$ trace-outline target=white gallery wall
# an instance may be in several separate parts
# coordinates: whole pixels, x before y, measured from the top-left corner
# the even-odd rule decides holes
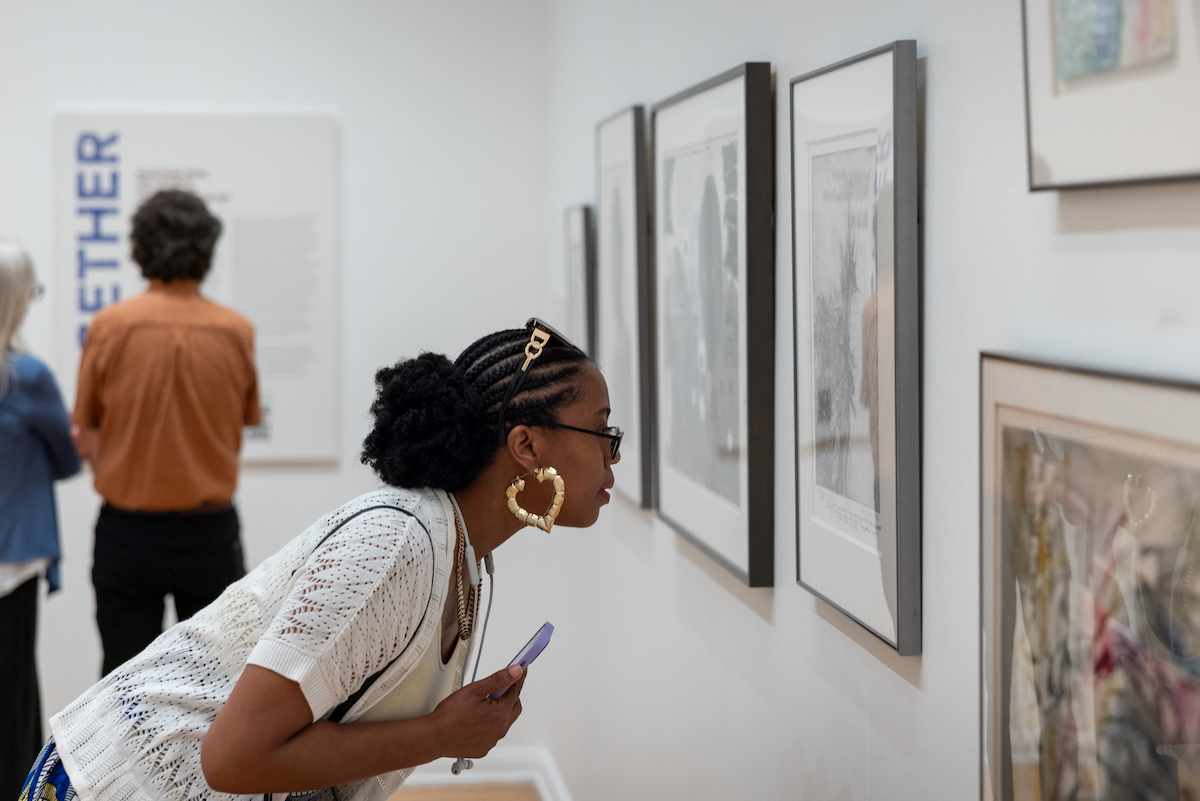
[[[924,76],[923,253],[924,287],[924,656],[903,658],[795,584],[791,265],[790,228],[777,227],[776,589],[749,590],[651,516],[616,498],[593,530],[524,531],[497,553],[497,598],[483,669],[497,669],[544,619],[556,624],[555,640],[530,674],[523,715],[506,743],[548,746],[575,800],[670,798],[959,801],[976,797],[978,782],[978,352],[995,349],[1200,379],[1200,183],[1034,196],[1026,190],[1020,0],[668,0],[284,3],[0,2],[0,235],[23,239],[51,277],[51,122],[56,109],[318,110],[339,118],[343,145],[342,313],[342,456],[336,465],[258,467],[244,472],[239,497],[250,564],[256,563],[322,513],[374,484],[357,460],[375,368],[422,348],[455,353],[479,334],[561,309],[562,208],[594,197],[593,124],[630,103],[650,104],[746,60],[769,60],[777,73],[777,220],[790,219],[786,86],[792,77],[899,38],[916,38]],[[45,710],[51,714],[90,683],[99,661],[88,576],[95,497],[85,477],[61,487],[66,589],[43,606],[42,666]],[[37,306],[26,328],[35,351],[53,357],[53,306]]]
[[[609,0],[551,5],[550,200],[547,217],[555,221],[563,205],[594,197],[593,123],[625,105],[657,101],[745,60],[771,60],[776,72],[777,314],[776,589],[747,590],[662,524],[616,499],[594,531],[556,535],[553,551],[531,536],[511,550],[545,557],[523,580],[543,583],[552,570],[554,640],[528,681],[550,684],[554,701],[546,735],[576,801],[618,798],[909,800],[961,801],[978,797],[978,354],[981,349],[1014,349],[1031,355],[1200,378],[1200,183],[1059,195],[1027,192],[1020,0]],[[924,271],[924,656],[904,659],[795,584],[790,197],[787,90],[791,78],[899,38],[916,38],[924,77],[923,267]],[[529,593],[521,604],[547,605]],[[501,551],[505,567],[521,560]]]

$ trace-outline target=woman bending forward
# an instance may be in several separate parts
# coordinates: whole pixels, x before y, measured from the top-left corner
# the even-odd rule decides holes
[[[556,503],[558,525],[590,527],[607,499],[621,431],[608,426],[608,389],[598,369],[584,354],[543,323],[531,320],[525,329],[501,331],[474,342],[455,362],[427,353],[378,372],[373,426],[362,455],[387,485],[332,511],[187,621],[177,624],[51,719],[52,736],[26,782],[22,800],[151,801],[312,792],[327,787],[342,801],[385,801],[416,766],[441,757],[482,757],[501,739],[521,712],[522,670],[509,668],[458,689],[478,611],[467,542],[480,560],[530,522],[550,528]],[[506,492],[517,476],[528,477],[519,504],[547,514],[541,519],[511,510]],[[556,497],[552,470],[556,468],[563,494]],[[508,688],[498,701],[487,696]]]

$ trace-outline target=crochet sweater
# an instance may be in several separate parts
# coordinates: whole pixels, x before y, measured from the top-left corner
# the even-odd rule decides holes
[[[417,665],[433,638],[448,584],[455,542],[452,503],[444,491],[385,488],[360,497],[329,514],[229,588],[217,600],[191,618],[170,628],[137,656],[108,675],[49,721],[59,753],[81,801],[147,801],[238,798],[211,790],[204,779],[200,757],[202,740],[247,663],[263,666],[298,682],[315,720],[326,718],[378,671],[392,663],[342,718],[349,723],[388,693]],[[385,801],[411,772],[406,769],[341,787],[342,801]]]

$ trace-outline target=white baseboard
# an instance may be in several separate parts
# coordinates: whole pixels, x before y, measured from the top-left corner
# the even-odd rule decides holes
[[[497,746],[486,757],[475,761],[475,767],[455,777],[451,772],[451,767],[455,759],[444,758],[417,768],[405,783],[410,786],[436,786],[463,783],[475,784],[488,783],[533,783],[543,801],[571,801],[570,795],[551,753],[547,748],[539,746]]]

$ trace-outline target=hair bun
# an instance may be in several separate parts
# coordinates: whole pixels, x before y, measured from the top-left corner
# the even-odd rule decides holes
[[[371,408],[376,424],[364,443],[362,462],[369,465],[385,483],[398,487],[433,487],[454,491],[468,484],[488,463],[493,449],[487,446],[482,396],[467,382],[464,371],[441,354],[423,353],[417,357],[401,361],[376,373],[377,397]]]

